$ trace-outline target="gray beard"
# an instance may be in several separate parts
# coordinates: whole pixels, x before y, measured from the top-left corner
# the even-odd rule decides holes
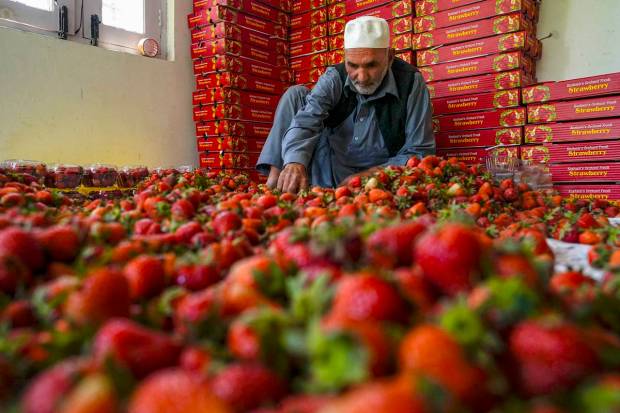
[[[380,80],[374,83],[369,86],[361,86],[355,82],[353,82],[353,85],[358,94],[365,95],[370,95],[374,94],[381,84],[386,75],[389,68],[389,67],[390,66],[386,65],[381,76]]]

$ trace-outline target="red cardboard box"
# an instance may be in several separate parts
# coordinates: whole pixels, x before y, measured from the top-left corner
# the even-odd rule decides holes
[[[293,3],[300,1],[298,0],[259,0],[259,1],[268,5],[279,9],[285,12],[290,13],[292,12]]]
[[[417,50],[424,49],[440,45],[446,45],[479,39],[499,34],[503,34],[521,31],[526,31],[532,35],[536,35],[536,27],[521,13],[512,13],[507,15],[498,16],[488,19],[473,22],[462,25],[439,29],[427,32],[414,34],[412,38],[412,47]]]
[[[506,72],[494,73],[472,77],[462,78],[428,83],[427,87],[432,98],[441,98],[472,94],[517,88],[522,87],[532,82],[531,77],[520,70]]]
[[[488,150],[485,148],[461,148],[439,149],[437,151],[437,155],[446,158],[457,158],[458,161],[468,164],[474,164],[485,163],[486,157],[493,153],[493,156],[496,156],[499,161],[513,159],[518,159],[519,155],[519,147],[515,146],[513,147],[504,147]]]
[[[260,78],[239,73],[226,72],[220,73],[213,73],[196,76],[197,89],[201,90],[206,89],[210,89],[220,87],[227,87],[273,94],[281,96],[288,87],[289,83],[268,79]]]
[[[289,36],[290,45],[292,46],[297,43],[301,42],[305,42],[309,40],[309,39],[313,39],[328,36],[328,23],[322,23],[317,25],[309,27],[299,29],[291,30]]]
[[[391,47],[397,50],[405,50],[411,48],[411,32],[407,32],[409,33],[393,34],[391,37]],[[340,34],[333,36],[329,36],[329,46],[330,50],[337,50],[344,49],[344,34]]]
[[[267,107],[268,108],[275,109],[279,101],[280,96],[269,94],[255,92],[228,88],[214,88],[209,90],[200,90],[193,92],[192,97],[193,105],[201,105],[219,103],[223,103],[239,105]]]
[[[413,23],[411,16],[404,14],[400,14],[407,10],[406,6],[400,7],[394,7],[390,5],[387,5],[376,8],[367,10],[363,12],[345,16],[335,19],[331,19],[328,23],[329,27],[328,30],[330,35],[340,34],[344,33],[344,29],[347,22],[355,19],[361,16],[370,16],[382,18],[388,21],[392,34],[395,34],[412,31]],[[401,3],[394,3],[395,5],[399,5]]]
[[[301,84],[316,83],[319,79],[322,74],[326,71],[326,67],[319,67],[306,70],[295,71],[294,76],[295,74],[295,84]]]
[[[292,73],[288,68],[282,67],[277,67],[266,63],[243,57],[230,55],[219,55],[198,59],[193,62],[194,74],[204,74],[225,71],[233,72],[276,80],[283,82],[290,82],[292,79]]]
[[[523,31],[520,32],[510,33],[467,42],[444,46],[433,49],[422,50],[416,53],[418,66],[425,66],[471,58],[510,51],[522,50],[532,57],[535,58],[539,57],[541,52],[541,45],[538,40],[529,36],[527,32]]]
[[[201,41],[222,38],[227,38],[255,46],[284,55],[288,54],[288,42],[284,40],[269,36],[263,33],[241,27],[232,23],[224,22],[217,22],[219,23],[209,25],[192,30],[191,35],[192,43],[197,43]]]
[[[588,141],[599,140],[620,139],[620,118],[613,118],[601,120],[560,123],[553,123],[541,125],[525,125],[525,143],[563,142]]]
[[[527,73],[534,73],[534,64],[531,59],[521,52],[509,52],[500,54],[435,65],[419,68],[419,71],[427,82],[458,78],[485,74],[495,72],[499,72],[519,69],[523,69]]]
[[[400,51],[396,53],[395,52],[395,56],[401,59],[410,64],[414,64],[414,52],[410,50],[406,51]]]
[[[413,11],[411,0],[400,0],[396,1],[384,0],[347,0],[329,5],[328,8],[328,18],[331,20],[340,18],[348,15],[359,14],[361,13],[365,15],[364,11],[375,7],[380,7],[391,10],[391,17],[397,17],[411,15]]]
[[[219,121],[202,122],[196,124],[196,135],[198,139],[211,137],[234,136],[243,138],[266,139],[268,136],[272,126],[270,123],[261,123],[239,120],[217,120]]]
[[[433,110],[434,114],[449,114],[479,111],[502,108],[507,108],[519,106],[520,100],[520,89],[505,90],[483,93],[475,95],[469,95],[454,97],[441,98],[432,100]]]
[[[620,181],[620,163],[614,162],[599,162],[595,163],[579,163],[553,164],[549,167],[554,182],[609,182]]]
[[[322,37],[320,38],[316,38],[305,42],[297,43],[291,45],[290,50],[290,56],[293,58],[315,53],[327,51],[329,48],[329,37]]]
[[[464,132],[449,132],[439,133],[435,135],[435,139],[437,148],[478,147],[483,147],[493,146],[501,144],[506,145],[513,145],[522,144],[523,128],[519,127],[513,128],[488,129]]]
[[[219,55],[228,55],[239,56],[252,59],[272,65],[281,66],[288,66],[288,59],[286,55],[280,54],[273,50],[269,51],[249,44],[226,38],[219,38],[221,39],[205,40],[191,45],[191,55],[192,59],[207,58]]]
[[[193,107],[194,121],[211,121],[223,119],[233,119],[260,122],[272,122],[275,114],[275,108],[255,107],[221,103],[222,104],[202,105]]]
[[[281,10],[269,6],[264,3],[254,0],[194,0],[194,11],[197,11],[201,9],[209,9],[218,6],[225,6],[255,16],[263,18],[270,21],[274,21],[282,25],[288,25],[290,21],[290,15]]]
[[[326,0],[295,0],[292,7],[292,14],[300,14],[312,10],[318,9],[326,6]]]
[[[415,18],[413,23],[415,32],[420,33],[445,27],[449,27],[496,16],[516,12],[522,12],[534,21],[537,17],[538,10],[533,0],[500,0],[492,1],[483,1],[456,8],[450,10],[446,10],[433,14]]]
[[[325,7],[319,9],[313,10],[300,14],[292,16],[290,23],[290,28],[293,30],[299,29],[305,27],[314,26],[323,23],[327,22],[327,8]]]
[[[199,152],[229,151],[238,152],[260,152],[264,146],[265,142],[265,139],[225,136],[218,136],[214,137],[201,138],[197,140],[197,147]]]
[[[620,73],[615,73],[590,77],[559,82],[549,82],[531,86],[523,90],[523,104],[536,103],[541,103],[549,101],[565,100],[607,95],[614,94],[620,94]]]
[[[566,198],[581,199],[599,199],[614,202],[620,201],[620,185],[616,184],[585,184],[581,185],[577,184],[559,184],[554,186],[560,195]]]
[[[457,131],[472,130],[492,128],[509,127],[524,126],[526,113],[525,108],[514,108],[512,109],[505,109],[465,114],[449,115],[439,116],[433,119],[434,132]]]
[[[415,0],[415,8],[416,16],[420,16],[419,17],[438,12],[463,6],[481,1],[482,0]]]
[[[572,101],[532,105],[528,105],[528,123],[543,123],[559,121],[590,119],[613,117],[620,117],[620,101],[618,96],[610,96],[591,99],[584,99]]]
[[[251,16],[230,8],[219,6],[209,9],[201,9],[188,16],[189,29],[194,29],[211,24],[217,23],[222,21],[232,23],[273,36],[286,39],[288,30],[287,25],[280,25],[273,22],[267,21],[257,17]]]
[[[295,71],[303,70],[307,70],[309,68],[315,68],[329,65],[329,52],[321,52],[309,55],[292,58],[290,64],[291,69]]]
[[[599,162],[606,161],[614,161],[620,159],[620,141],[592,141],[588,142],[559,143],[530,146],[528,151],[522,150],[522,157],[544,163],[590,162],[595,161]]]

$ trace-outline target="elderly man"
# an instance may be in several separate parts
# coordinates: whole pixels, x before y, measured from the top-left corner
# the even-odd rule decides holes
[[[259,172],[268,176],[267,186],[294,193],[311,185],[334,187],[357,175],[368,175],[378,168],[390,165],[404,165],[412,155],[421,157],[435,153],[435,143],[432,128],[432,110],[428,90],[419,72],[411,65],[394,56],[394,51],[390,48],[389,27],[384,19],[364,15],[347,23],[344,34],[345,62],[327,69],[311,91],[302,86],[292,86],[282,97],[277,108],[274,123],[256,166]]]

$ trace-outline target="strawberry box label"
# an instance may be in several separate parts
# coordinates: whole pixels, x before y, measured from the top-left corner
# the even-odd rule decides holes
[[[280,98],[279,96],[255,92],[244,91],[235,89],[225,88],[214,88],[210,90],[200,90],[193,92],[193,105],[200,105],[218,103],[223,103],[239,105],[253,106],[255,105],[275,109]]]
[[[586,141],[599,140],[620,139],[620,118],[614,118],[602,120],[561,123],[555,123],[540,125],[525,125],[525,143],[561,142]]]
[[[288,68],[272,66],[272,65],[243,57],[228,55],[219,55],[198,59],[193,62],[194,74],[204,74],[225,71],[235,72],[276,80],[283,82],[290,82],[292,79],[292,74]]]
[[[259,122],[272,122],[275,114],[275,109],[261,107],[257,108],[255,107],[221,103],[223,104],[201,105],[193,107],[194,121],[211,121],[223,119],[228,119],[243,120]]]
[[[432,101],[433,111],[436,115],[457,113],[472,112],[500,108],[506,108],[519,106],[520,100],[520,93],[519,89],[508,90],[482,93],[482,94],[434,99]]]
[[[288,13],[286,13],[281,10],[269,6],[262,2],[254,0],[194,0],[194,11],[205,8],[208,9],[218,6],[226,6],[254,16],[260,17],[270,21],[274,21],[282,25],[288,25],[290,17]]]
[[[415,10],[416,16],[423,16],[434,13],[463,6],[481,1],[479,0],[415,0]]]
[[[318,52],[328,51],[329,47],[329,37],[321,37],[306,42],[296,43],[290,47],[290,57],[298,57]]]
[[[572,101],[542,104],[528,105],[528,123],[544,123],[560,121],[616,117],[620,116],[619,97],[602,97],[604,98],[585,99]]]
[[[193,60],[200,58],[226,54],[236,56],[240,56],[270,64],[274,64],[277,66],[288,66],[288,58],[284,55],[257,47],[250,44],[230,39],[220,38],[221,39],[207,40],[191,44],[191,56]]]
[[[215,24],[202,27],[192,30],[191,35],[192,43],[198,43],[202,41],[224,38],[232,39],[245,44],[252,45],[270,51],[275,51],[275,53],[285,55],[288,53],[288,42],[281,39],[275,38],[260,32],[246,29],[232,23],[224,22],[220,22]]]
[[[576,199],[593,200],[598,199],[616,202],[620,200],[620,185],[616,184],[588,184],[580,185],[572,184],[568,185],[564,184],[553,185],[560,195],[567,198]]]
[[[253,30],[284,39],[286,39],[288,29],[287,25],[283,25],[277,24],[272,21],[268,21],[261,18],[249,15],[227,7],[220,6],[216,6],[210,9],[201,9],[188,16],[188,20],[189,28],[192,29],[220,22],[234,23],[245,28]]]
[[[521,69],[528,73],[532,73],[534,69],[534,65],[530,58],[526,56],[521,52],[511,52],[495,55],[493,55],[453,62],[418,68],[427,83],[428,82],[472,76],[490,73]]]
[[[276,80],[266,79],[239,73],[229,72],[221,72],[219,73],[200,74],[196,76],[196,86],[198,90],[211,89],[221,87],[227,87],[273,94],[281,96],[288,87],[289,83],[281,82]]]
[[[499,34],[503,34],[521,31],[526,31],[531,34],[535,34],[536,31],[531,22],[524,17],[522,13],[514,13],[507,15],[497,16],[492,18],[447,28],[439,29],[427,32],[414,34],[412,40],[412,47],[417,50],[429,48],[439,45],[446,45],[483,38]]]
[[[484,163],[486,158],[489,156],[493,156],[500,162],[507,162],[512,159],[518,159],[519,155],[519,147],[502,147],[489,150],[485,148],[464,148],[442,149],[437,149],[437,155],[446,159],[455,158],[459,161],[468,164],[475,164]]]
[[[321,67],[329,65],[329,52],[320,52],[304,56],[293,58],[291,60],[290,66],[293,71],[302,70],[310,68]]]
[[[267,123],[261,123],[238,120],[217,120],[219,121],[200,122],[196,124],[196,135],[198,139],[219,136],[235,136],[247,138],[249,137],[257,139],[266,139],[268,136],[271,129],[271,124]]]
[[[352,20],[361,16],[371,16],[386,19],[393,35],[394,34],[409,32],[413,30],[412,20],[410,16],[411,10],[404,6],[399,6],[403,3],[402,1],[393,4],[389,4],[364,11],[360,13],[346,15],[339,18],[332,18],[328,23],[329,27],[328,30],[330,35],[340,34],[344,33],[344,29],[347,22]]]
[[[366,10],[379,6],[390,10],[391,17],[395,17],[411,15],[413,11],[412,5],[410,0],[389,1],[383,0],[347,0],[341,2],[335,3],[328,6],[328,16],[330,20],[340,18],[348,15],[357,14]]]
[[[616,141],[594,141],[592,142],[545,144],[549,149],[550,161],[554,163],[569,162],[596,161],[610,161],[620,159],[620,142]]]
[[[415,33],[421,33],[437,29],[489,18],[499,15],[507,14],[515,12],[521,12],[533,20],[537,18],[537,14],[538,10],[534,2],[530,0],[498,0],[496,1],[484,1],[428,15],[415,18],[413,23]]]
[[[326,0],[295,0],[292,6],[292,10],[291,10],[293,14],[299,14],[324,7],[326,6]]]
[[[312,10],[298,15],[294,15],[291,19],[290,24],[290,29],[299,29],[305,27],[314,26],[323,23],[327,22],[327,8],[320,8],[322,9]]]
[[[596,96],[600,96],[620,93],[620,73],[610,74],[579,79],[557,82],[549,82],[531,86],[523,90],[523,103],[541,103],[551,101],[574,99]]]
[[[493,146],[501,144],[506,145],[514,145],[521,144],[523,132],[521,127],[513,128],[489,129],[464,132],[445,132],[436,134],[435,137],[437,148],[477,147],[488,146]]]
[[[439,98],[465,95],[517,88],[524,86],[532,82],[531,77],[520,70],[503,72],[471,77],[435,82],[428,83],[427,85],[431,98]]]
[[[525,124],[525,108],[516,108],[512,109],[506,109],[455,115],[444,115],[433,118],[433,124],[435,132],[472,130],[492,128],[521,126]]]
[[[294,75],[295,77],[295,84],[301,84],[316,83],[319,79],[321,75],[326,71],[326,67],[316,67],[318,68],[313,68],[309,70],[305,70],[295,71]]]
[[[523,50],[530,56],[534,58],[538,57],[541,49],[539,41],[530,37],[524,30],[520,32],[511,33],[458,44],[439,47],[435,49],[424,50],[416,52],[418,66],[424,66],[476,57],[490,54],[518,50]]]
[[[600,162],[596,163],[579,163],[553,164],[550,166],[553,182],[607,182],[620,180],[620,163],[612,162]]]
[[[290,46],[300,42],[305,42],[309,39],[313,39],[328,36],[328,27],[327,23],[324,23],[313,26],[299,29],[291,30],[289,36]]]

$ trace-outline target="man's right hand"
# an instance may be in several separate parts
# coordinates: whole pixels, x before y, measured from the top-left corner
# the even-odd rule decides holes
[[[300,190],[308,189],[309,183],[305,166],[299,163],[289,163],[284,167],[279,176],[277,184],[277,189],[291,193],[296,193]]]

